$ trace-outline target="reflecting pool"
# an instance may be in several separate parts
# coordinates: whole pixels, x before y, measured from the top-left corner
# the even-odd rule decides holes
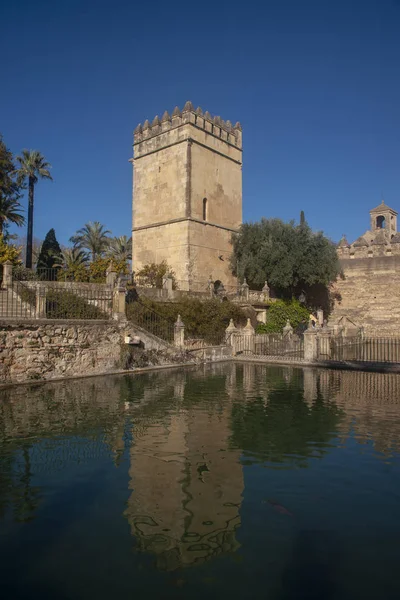
[[[166,370],[134,376],[112,376],[7,389],[0,392],[0,587],[2,599],[109,600],[113,598],[240,598],[344,600],[400,598],[400,376],[393,374],[359,373],[246,364],[226,363],[185,370]]]

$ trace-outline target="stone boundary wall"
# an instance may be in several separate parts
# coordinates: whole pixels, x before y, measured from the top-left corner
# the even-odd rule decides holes
[[[124,328],[115,322],[99,321],[89,323],[75,321],[56,321],[50,324],[46,321],[12,323],[4,321],[0,323],[0,383],[42,380],[65,377],[106,373],[119,367],[121,345],[124,335]]]
[[[129,322],[108,321],[50,320],[0,320],[0,384],[45,380],[110,373],[120,369],[121,351],[126,336],[140,336],[141,346],[147,350],[161,350],[174,362],[173,357],[177,355],[178,349]]]
[[[340,293],[340,300],[336,300],[333,312],[330,317],[330,324],[335,325],[341,317],[348,317],[355,325],[363,327],[367,333],[385,336],[389,334],[400,333],[400,256],[376,256],[372,258],[354,258],[340,261],[346,278],[337,280],[333,287],[335,292]]]

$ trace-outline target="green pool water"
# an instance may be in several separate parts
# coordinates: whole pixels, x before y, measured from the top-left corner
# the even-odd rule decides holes
[[[161,371],[135,376],[111,376],[0,391],[0,597],[5,600],[28,599],[86,600],[160,598],[255,598],[276,600],[303,599],[400,599],[400,377],[394,374],[360,373],[229,363],[188,370]]]

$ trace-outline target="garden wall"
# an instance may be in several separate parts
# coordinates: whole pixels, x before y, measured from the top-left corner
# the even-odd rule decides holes
[[[50,324],[46,321],[25,322],[21,323],[2,321],[0,325],[0,383],[17,382],[31,380],[44,380],[54,378],[105,373],[117,369],[120,358],[121,347],[126,329],[116,322],[103,322],[55,321]]]

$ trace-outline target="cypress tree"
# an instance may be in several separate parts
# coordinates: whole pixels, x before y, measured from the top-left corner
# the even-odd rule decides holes
[[[300,213],[300,225],[304,225],[305,223],[305,215],[303,209]]]
[[[61,248],[56,238],[55,231],[52,227],[47,234],[41,248],[37,264],[37,270],[42,269],[53,269],[55,263],[59,262],[62,256]]]

